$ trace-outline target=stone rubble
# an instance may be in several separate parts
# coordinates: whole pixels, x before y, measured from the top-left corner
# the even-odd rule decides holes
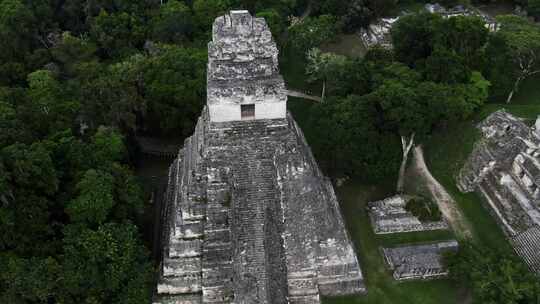
[[[533,272],[540,274],[540,116],[536,122],[535,126],[529,127],[520,119],[502,110],[492,114],[478,125],[482,136],[475,146],[467,162],[461,170],[457,179],[458,188],[465,193],[475,191],[481,195],[488,208],[510,240],[517,254],[522,257]]]
[[[267,303],[320,303],[320,297],[360,293],[366,292],[362,274],[351,240],[345,229],[344,221],[331,183],[321,172],[300,129],[290,114],[274,119],[260,118],[255,107],[255,118],[235,120],[233,116],[222,117],[219,106],[226,104],[228,113],[235,113],[244,102],[253,102],[264,111],[273,109],[286,100],[284,85],[278,69],[276,48],[264,19],[251,17],[247,11],[232,11],[229,15],[218,18],[214,24],[213,42],[209,43],[208,90],[208,103],[199,119],[193,136],[188,138],[169,170],[169,180],[163,217],[164,221],[163,256],[154,304],[234,303],[238,304]]]

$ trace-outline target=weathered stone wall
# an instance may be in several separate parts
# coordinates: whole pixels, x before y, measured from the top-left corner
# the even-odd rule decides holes
[[[283,78],[279,75],[278,62],[278,51],[266,22],[261,18],[254,18],[246,11],[231,11],[231,13],[216,19],[213,28],[213,41],[209,43],[208,82],[207,91],[210,120],[214,122],[223,122],[241,120],[240,104],[255,104],[255,119],[271,119],[286,118],[286,94]]]
[[[320,295],[338,295],[365,292],[362,273],[350,239],[347,233],[331,183],[322,175],[300,130],[290,115],[286,115],[283,81],[277,68],[277,50],[263,19],[251,18],[247,12],[233,12],[217,19],[214,25],[214,40],[209,46],[209,85],[208,106],[200,117],[193,136],[187,139],[179,156],[171,168],[168,191],[167,224],[162,266],[155,303],[225,303],[250,304],[320,303]],[[255,119],[247,120],[231,119],[238,116],[220,106],[230,104],[239,107],[242,102],[254,102],[254,97],[256,104]],[[280,112],[270,119],[264,115]]]
[[[457,241],[452,240],[450,241],[418,245],[409,245],[390,248],[382,248],[383,255],[388,266],[393,271],[393,275],[396,280],[425,279],[429,279],[447,275],[448,271],[444,266],[442,259],[442,253],[450,251],[457,251],[458,247]]]
[[[494,113],[478,125],[482,135],[458,177],[458,187],[463,191],[477,191],[482,197],[488,209],[503,229],[517,252],[526,262],[533,271],[540,274],[540,139],[537,128],[530,128],[521,120],[504,111],[499,111]],[[540,118],[536,123],[540,124]]]
[[[426,231],[433,230],[448,229],[448,223],[444,220],[433,222],[422,222],[416,217],[405,209],[407,201],[412,198],[404,196],[397,195],[380,201],[372,202],[368,203],[369,211],[369,215],[375,234],[384,234],[408,232],[419,231]]]

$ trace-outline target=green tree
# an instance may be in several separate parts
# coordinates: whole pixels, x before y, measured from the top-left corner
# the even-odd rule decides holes
[[[437,48],[451,50],[463,59],[464,64],[471,69],[478,69],[482,68],[483,61],[483,50],[488,38],[489,30],[485,27],[485,23],[482,18],[473,16],[456,16],[445,20],[436,31],[436,42]]]
[[[0,99],[0,147],[3,147],[17,141],[24,142],[28,140],[29,136],[25,130],[23,122],[20,120],[15,108],[9,103],[5,102]]]
[[[143,22],[139,16],[122,11],[117,13],[110,13],[103,9],[93,20],[90,32],[93,39],[97,44],[105,56],[112,58],[126,56],[134,53],[137,47],[141,47],[144,42],[145,30]]]
[[[39,142],[36,142],[31,145],[21,144],[15,144],[5,147],[0,151],[5,165],[5,169],[9,172],[8,179],[14,187],[30,190],[36,193],[47,195],[52,195],[58,190],[58,182],[55,169],[51,157],[50,152],[46,149],[45,145]]]
[[[532,16],[537,20],[540,18],[540,0],[528,0],[527,7],[528,13]]]
[[[27,67],[26,59],[31,53],[34,45],[33,41],[36,34],[34,25],[35,19],[31,11],[19,0],[2,0],[0,3],[0,39],[3,43],[0,44],[0,84],[14,84],[23,82],[28,71]]]
[[[518,257],[511,253],[504,253],[472,243],[461,244],[459,252],[450,256],[447,261],[449,265],[450,273],[453,279],[460,282],[466,282],[471,286],[475,303],[537,303],[540,299],[540,284],[538,280]]]
[[[19,254],[30,254],[50,253],[55,250],[54,245],[50,240],[54,233],[52,225],[49,225],[51,213],[49,209],[52,204],[51,200],[59,187],[57,175],[51,156],[45,145],[37,141],[31,145],[15,144],[0,149],[0,188],[2,192],[0,206],[0,251],[5,252],[12,251]]]
[[[380,181],[396,171],[399,164],[399,138],[394,134],[378,127],[376,104],[372,101],[372,97],[368,95],[361,96],[350,95],[344,98],[329,98],[328,102],[318,103],[310,109],[310,119],[308,123],[309,127],[318,130],[316,134],[307,133],[308,140],[323,168],[334,176],[344,174],[358,176],[370,181]]]
[[[157,40],[166,43],[179,43],[184,42],[192,38],[195,28],[193,17],[190,8],[184,4],[184,2],[176,0],[169,0],[168,2],[160,6],[159,12],[152,20],[152,27],[153,37]]]
[[[521,17],[508,15],[499,17],[500,29],[495,35],[504,43],[505,47],[502,51],[506,51],[508,59],[512,61],[513,69],[509,72],[513,73],[514,81],[511,89],[505,102],[510,103],[515,92],[517,92],[522,81],[533,75],[540,73],[540,26],[536,25]]]
[[[487,89],[488,85],[479,73],[475,73],[471,83],[452,85],[421,80],[421,75],[403,64],[395,63],[386,67],[375,76],[376,88],[370,95],[378,110],[379,127],[395,134],[401,138],[402,148],[402,160],[398,176],[397,191],[402,193],[405,169],[409,153],[414,145],[416,135],[421,139],[432,131],[436,124],[442,121],[465,119],[487,98]]]
[[[62,282],[63,286],[59,302],[68,303],[108,303],[131,304],[147,303],[151,297],[152,271],[151,266],[148,262],[148,254],[140,242],[140,238],[136,227],[128,222],[120,224],[105,224],[94,230],[75,226],[67,227],[64,249],[64,257],[63,266],[64,270]]]
[[[101,126],[94,135],[90,144],[90,149],[93,157],[94,165],[96,165],[105,168],[109,167],[113,162],[120,162],[124,160],[127,153],[126,148],[123,142],[123,137],[113,129]]]
[[[75,187],[79,194],[67,207],[67,212],[73,222],[82,223],[92,226],[99,225],[105,221],[114,205],[113,185],[114,181],[113,177],[109,173],[91,169],[86,172],[81,180]]]
[[[339,78],[339,74],[342,73],[344,68],[347,63],[347,59],[345,56],[337,55],[333,53],[323,53],[319,48],[313,48],[307,52],[307,60],[306,73],[309,77],[309,81],[322,81],[323,86],[322,91],[322,99],[324,100],[325,96],[327,81],[333,78]]]
[[[276,43],[281,43],[283,33],[284,33],[287,28],[286,23],[282,15],[280,15],[278,11],[274,9],[269,9],[257,13],[256,16],[265,19],[268,25]]]
[[[384,16],[391,12],[396,6],[398,2],[398,0],[369,0],[369,6],[376,16],[379,17]]]
[[[142,94],[143,90],[143,65],[146,59],[141,55],[135,55],[123,61],[107,66],[96,63],[88,63],[81,66],[81,68],[86,69],[86,73],[77,79],[76,86],[78,87],[79,99],[81,103],[81,116],[84,122],[94,129],[101,125],[105,125],[114,127],[125,132],[132,132],[137,129],[137,116],[145,117],[147,104]]]
[[[374,17],[376,15],[373,11],[369,6],[369,0],[351,0],[349,6],[349,8],[347,12],[344,17],[345,24],[345,31],[352,32],[356,30],[361,27],[367,27]]]
[[[439,24],[443,22],[441,15],[426,13],[419,14],[412,14],[401,17],[393,26],[391,30],[392,40],[396,57],[400,61],[410,66],[414,66],[418,61],[426,58],[432,53],[436,37],[436,33],[439,28]]]
[[[143,66],[143,74],[144,92],[148,107],[146,123],[148,129],[164,133],[176,131],[185,136],[191,133],[206,98],[206,68],[207,56],[206,51],[165,45],[156,56],[148,57]]]
[[[144,210],[143,192],[140,184],[136,177],[133,173],[127,166],[116,163],[110,167],[110,172],[114,179],[114,192],[115,204],[112,210],[112,214],[111,215],[113,220],[120,222],[126,219],[134,221],[139,220]]]
[[[302,53],[304,53],[311,48],[318,47],[323,43],[329,41],[339,33],[339,26],[335,17],[330,15],[322,15],[317,17],[308,17],[304,19],[304,21],[289,28],[289,36],[288,40],[291,44],[291,46]]]
[[[86,37],[75,37],[69,32],[63,32],[57,43],[50,49],[54,60],[60,64],[62,71],[66,76],[73,77],[79,72],[83,73],[87,71],[78,71],[78,67],[83,63],[96,60],[96,56],[97,46]]]
[[[440,47],[436,47],[429,57],[426,58],[423,69],[423,73],[426,79],[431,81],[451,84],[464,83],[468,82],[472,73],[461,56],[451,49]]]
[[[2,286],[0,293],[0,300],[3,303],[23,304],[24,303],[47,303],[51,298],[60,288],[59,280],[62,270],[57,260],[51,257],[43,258],[34,257],[29,259],[5,255],[0,255],[0,264],[3,270],[0,274],[0,286]]]
[[[26,115],[30,116],[27,122],[31,123],[37,133],[43,135],[68,128],[70,128],[79,109],[79,103],[75,100],[71,98],[62,85],[49,70],[38,70],[28,75],[28,96],[29,102],[26,106]]]
[[[209,36],[202,33],[209,33],[212,27],[214,20],[218,17],[225,14],[227,9],[231,6],[228,0],[194,0],[193,5],[194,22],[200,34],[201,35],[208,40]]]

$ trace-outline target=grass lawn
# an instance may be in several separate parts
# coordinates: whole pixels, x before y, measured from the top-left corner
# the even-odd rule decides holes
[[[333,42],[325,44],[320,47],[323,52],[330,52],[350,57],[362,57],[366,54],[367,50],[360,38],[359,34],[343,34],[338,36]]]
[[[425,142],[426,159],[432,173],[457,201],[465,216],[472,226],[475,239],[487,246],[512,251],[509,243],[505,238],[501,229],[481,203],[481,197],[475,193],[463,194],[456,188],[455,178],[473,149],[473,145],[480,136],[475,126],[479,122],[495,111],[503,108],[514,115],[527,119],[530,123],[540,115],[540,75],[525,80],[511,104],[499,103],[491,103],[484,105],[471,121],[456,123],[435,134]]]
[[[336,189],[348,230],[357,249],[368,292],[367,295],[323,299],[324,304],[398,304],[447,304],[463,303],[462,298],[467,293],[452,282],[445,279],[440,280],[401,282],[395,281],[386,267],[379,249],[381,245],[390,246],[407,243],[432,241],[452,238],[451,232],[438,232],[410,233],[390,235],[375,235],[370,225],[366,209],[367,202],[384,198],[393,193],[394,185],[380,185],[374,186],[364,185],[353,180]]]
[[[472,150],[474,143],[479,138],[473,122],[464,122],[448,127],[446,131],[435,135],[425,143],[426,160],[431,171],[435,178],[441,183],[457,202],[465,217],[472,227],[475,240],[493,248],[500,248],[505,247],[510,250],[510,246],[499,227],[482,204],[479,196],[475,193],[471,193],[465,194],[460,192],[455,184],[455,177],[463,165]]]
[[[512,104],[520,104],[518,105],[527,104],[540,106],[540,74],[537,74],[525,80],[521,85],[519,91],[515,95]]]

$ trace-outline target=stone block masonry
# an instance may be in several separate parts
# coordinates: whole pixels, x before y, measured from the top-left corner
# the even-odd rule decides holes
[[[328,179],[322,175],[301,131],[292,117],[286,113],[286,95],[277,64],[277,50],[264,19],[252,18],[247,11],[232,11],[229,15],[218,18],[214,23],[213,40],[209,45],[208,88],[208,104],[198,121],[194,134],[186,140],[177,158],[171,166],[166,199],[163,258],[154,303],[166,304],[224,303],[251,304],[320,303],[320,297],[361,293],[366,292],[360,267],[351,240],[348,236],[333,188]],[[247,109],[241,106],[255,104]]]
[[[419,231],[428,231],[433,230],[448,229],[448,225],[444,219],[434,222],[422,222],[405,208],[407,203],[410,198],[402,195],[398,195],[379,201],[368,203],[369,211],[369,215],[372,226],[376,234],[386,234]]]
[[[457,183],[461,191],[466,192],[476,191],[480,194],[488,209],[500,225],[513,246],[517,254],[522,257],[533,273],[540,275],[540,116],[533,127],[527,126],[524,121],[502,110],[492,114],[478,125],[482,136],[475,146],[468,160],[460,172]]]
[[[207,90],[209,114],[211,122],[224,122],[245,119],[284,119],[286,115],[286,92],[283,78],[279,73],[277,48],[272,39],[272,34],[263,18],[253,18],[248,11],[231,11],[230,14],[217,18],[213,27],[213,41],[209,43],[208,48],[209,56],[207,82]],[[254,107],[254,115],[246,117],[242,115],[241,105],[250,105]]]
[[[390,248],[382,248],[383,255],[386,263],[393,272],[393,276],[397,280],[426,279],[430,279],[448,275],[448,271],[444,266],[442,260],[442,254],[445,252],[458,250],[458,243],[454,240],[429,244],[415,245],[409,245]]]

